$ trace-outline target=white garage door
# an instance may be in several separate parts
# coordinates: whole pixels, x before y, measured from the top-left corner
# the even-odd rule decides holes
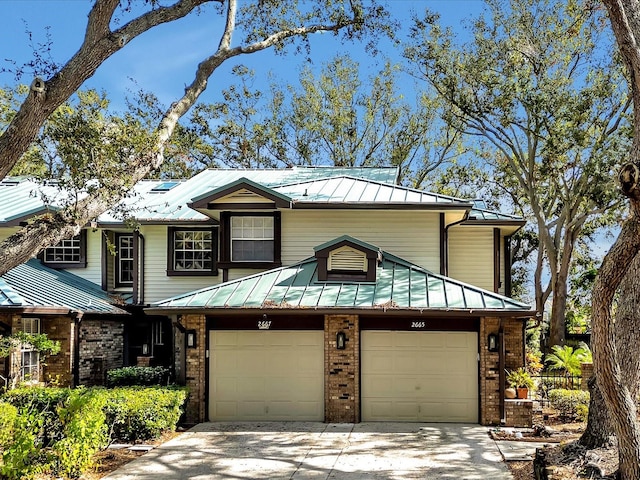
[[[473,332],[373,331],[363,331],[361,337],[361,381],[362,421],[415,421],[438,422],[463,422],[478,423],[478,381],[477,334]]]
[[[324,335],[322,331],[210,331],[210,364],[209,419],[213,421],[244,420],[293,420],[324,421],[324,354],[323,343]]]

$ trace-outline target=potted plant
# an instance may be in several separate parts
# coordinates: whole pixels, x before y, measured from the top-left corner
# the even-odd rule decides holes
[[[517,399],[526,399],[528,396],[528,390],[533,387],[534,383],[530,375],[523,366],[515,370],[506,370],[506,379],[510,387],[515,388],[517,393]]]

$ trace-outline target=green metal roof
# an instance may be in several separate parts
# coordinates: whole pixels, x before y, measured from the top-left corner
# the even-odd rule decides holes
[[[60,307],[85,313],[102,314],[129,315],[129,313],[115,305],[116,299],[89,281],[65,271],[51,269],[43,265],[36,259],[31,259],[26,263],[18,266],[3,275],[0,279],[0,306],[9,307]]]
[[[382,206],[394,205],[399,206],[432,205],[443,206],[443,204],[454,205],[458,208],[463,209],[469,208],[473,203],[452,197],[418,190],[402,186],[368,179],[358,178],[343,175],[327,178],[299,182],[274,188],[288,197],[293,198],[297,206],[305,203],[322,204],[347,204],[351,206],[359,204],[378,204]]]
[[[147,180],[139,182],[131,191],[131,195],[120,202],[120,206],[127,207],[128,213],[142,223],[210,223],[214,220],[200,211],[189,207],[192,202],[209,197],[243,183],[254,186],[272,196],[286,200],[292,208],[391,208],[450,209],[469,210],[474,202],[396,185],[398,168],[334,167],[294,167],[286,169],[208,169],[187,180]],[[55,181],[44,184],[20,177],[6,179],[0,183],[0,224],[15,225],[30,216],[61,206],[69,196],[60,189]],[[469,217],[478,222],[518,223],[523,221],[519,218],[473,207]],[[117,208],[98,217],[99,225],[121,224],[123,220],[119,213],[124,209]]]
[[[504,296],[475,287],[428,271],[383,251],[382,260],[378,265],[375,282],[334,281],[318,282],[316,257],[312,257],[294,265],[280,268],[184,294],[157,303],[152,306],[161,309],[262,309],[266,308],[307,309],[409,310],[482,314],[499,313],[530,314],[531,307]]]

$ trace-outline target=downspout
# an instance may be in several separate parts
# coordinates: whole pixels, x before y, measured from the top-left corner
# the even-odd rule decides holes
[[[144,304],[144,258],[145,238],[137,229],[133,234],[134,252],[134,263],[135,267],[134,271],[133,288],[133,303],[137,305]]]
[[[466,211],[463,218],[458,221],[445,226],[444,231],[442,238],[443,243],[444,241],[444,248],[441,250],[444,255],[444,269],[443,267],[444,272],[442,273],[444,276],[448,276],[449,259],[448,248],[448,233],[450,228],[457,225],[463,223],[468,220],[469,212],[470,211]]]
[[[504,338],[503,320],[501,318],[500,320],[498,337],[499,335],[499,397],[500,419],[501,424],[506,424],[505,403],[505,384],[506,378],[505,367],[506,369],[505,358],[506,352]]]
[[[511,236],[504,236],[504,256],[505,260],[504,264],[505,288],[505,296],[511,297],[512,287],[512,280],[511,276],[512,274],[511,270],[512,266],[511,249]]]
[[[74,320],[73,350],[73,354],[72,356],[73,360],[72,371],[73,383],[73,387],[78,387],[80,382],[79,377],[80,349],[80,326],[82,319],[82,313],[78,312]]]

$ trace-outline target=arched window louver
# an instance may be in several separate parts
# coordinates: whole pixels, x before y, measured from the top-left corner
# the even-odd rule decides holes
[[[329,253],[327,268],[328,271],[331,271],[367,272],[368,263],[366,253],[347,246],[343,246]]]

